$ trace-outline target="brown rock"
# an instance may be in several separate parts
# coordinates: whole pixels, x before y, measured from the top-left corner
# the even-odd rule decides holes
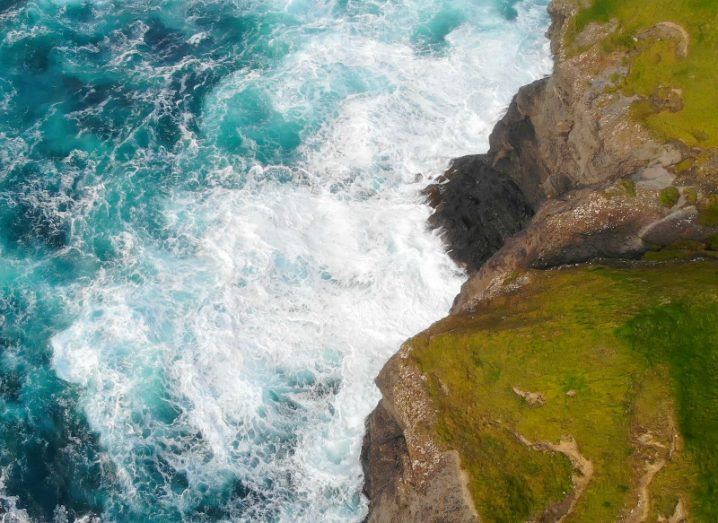
[[[653,93],[651,97],[651,103],[657,111],[667,111],[675,113],[681,111],[684,107],[683,94],[682,90],[665,86],[659,86]]]
[[[523,399],[529,405],[533,407],[538,407],[543,406],[546,402],[545,397],[540,393],[524,391],[517,387],[513,387],[512,389],[514,393]]]
[[[454,523],[478,523],[479,519],[466,485],[466,479],[461,469],[459,455],[454,451],[441,450],[437,445],[430,429],[434,420],[434,409],[421,384],[422,377],[413,366],[406,364],[406,356],[409,348],[405,347],[386,364],[376,381],[384,398],[367,420],[361,460],[365,476],[365,493],[370,501],[370,512],[366,521],[380,523]]]

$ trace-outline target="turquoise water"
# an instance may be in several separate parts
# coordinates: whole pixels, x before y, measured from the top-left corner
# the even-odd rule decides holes
[[[403,340],[445,314],[463,278],[443,252],[439,238],[427,230],[419,190],[455,156],[486,149],[488,133],[518,86],[549,72],[546,0],[297,0],[293,1],[207,0],[0,0],[0,513],[6,521],[359,521],[366,513],[359,458],[364,419],[379,398],[372,379]]]

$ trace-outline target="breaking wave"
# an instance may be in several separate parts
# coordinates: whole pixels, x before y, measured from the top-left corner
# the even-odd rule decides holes
[[[464,275],[449,261],[436,234],[428,230],[420,190],[445,168],[450,158],[486,149],[489,131],[518,87],[549,72],[546,0],[128,0],[120,3],[107,0],[0,0],[0,463],[1,521],[360,521],[366,512],[359,457],[364,420],[380,397],[372,380],[402,341],[445,315]]]

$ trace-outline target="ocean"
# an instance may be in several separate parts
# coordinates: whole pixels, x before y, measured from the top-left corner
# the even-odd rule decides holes
[[[1,522],[360,521],[367,513],[359,457],[365,419],[380,398],[373,379],[402,342],[445,315],[465,276],[447,257],[438,233],[427,228],[421,189],[441,174],[452,157],[487,150],[489,133],[519,86],[550,73],[547,0],[0,0],[0,518]]]

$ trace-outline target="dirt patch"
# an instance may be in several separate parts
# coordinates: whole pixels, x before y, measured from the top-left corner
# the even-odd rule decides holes
[[[574,471],[572,478],[573,490],[564,500],[546,510],[540,521],[554,521],[559,523],[572,513],[577,503],[589,484],[594,474],[593,463],[580,453],[577,443],[573,437],[569,435],[562,438],[558,444],[547,442],[532,442],[518,433],[517,437],[521,443],[538,451],[560,453],[566,456],[572,464]]]

